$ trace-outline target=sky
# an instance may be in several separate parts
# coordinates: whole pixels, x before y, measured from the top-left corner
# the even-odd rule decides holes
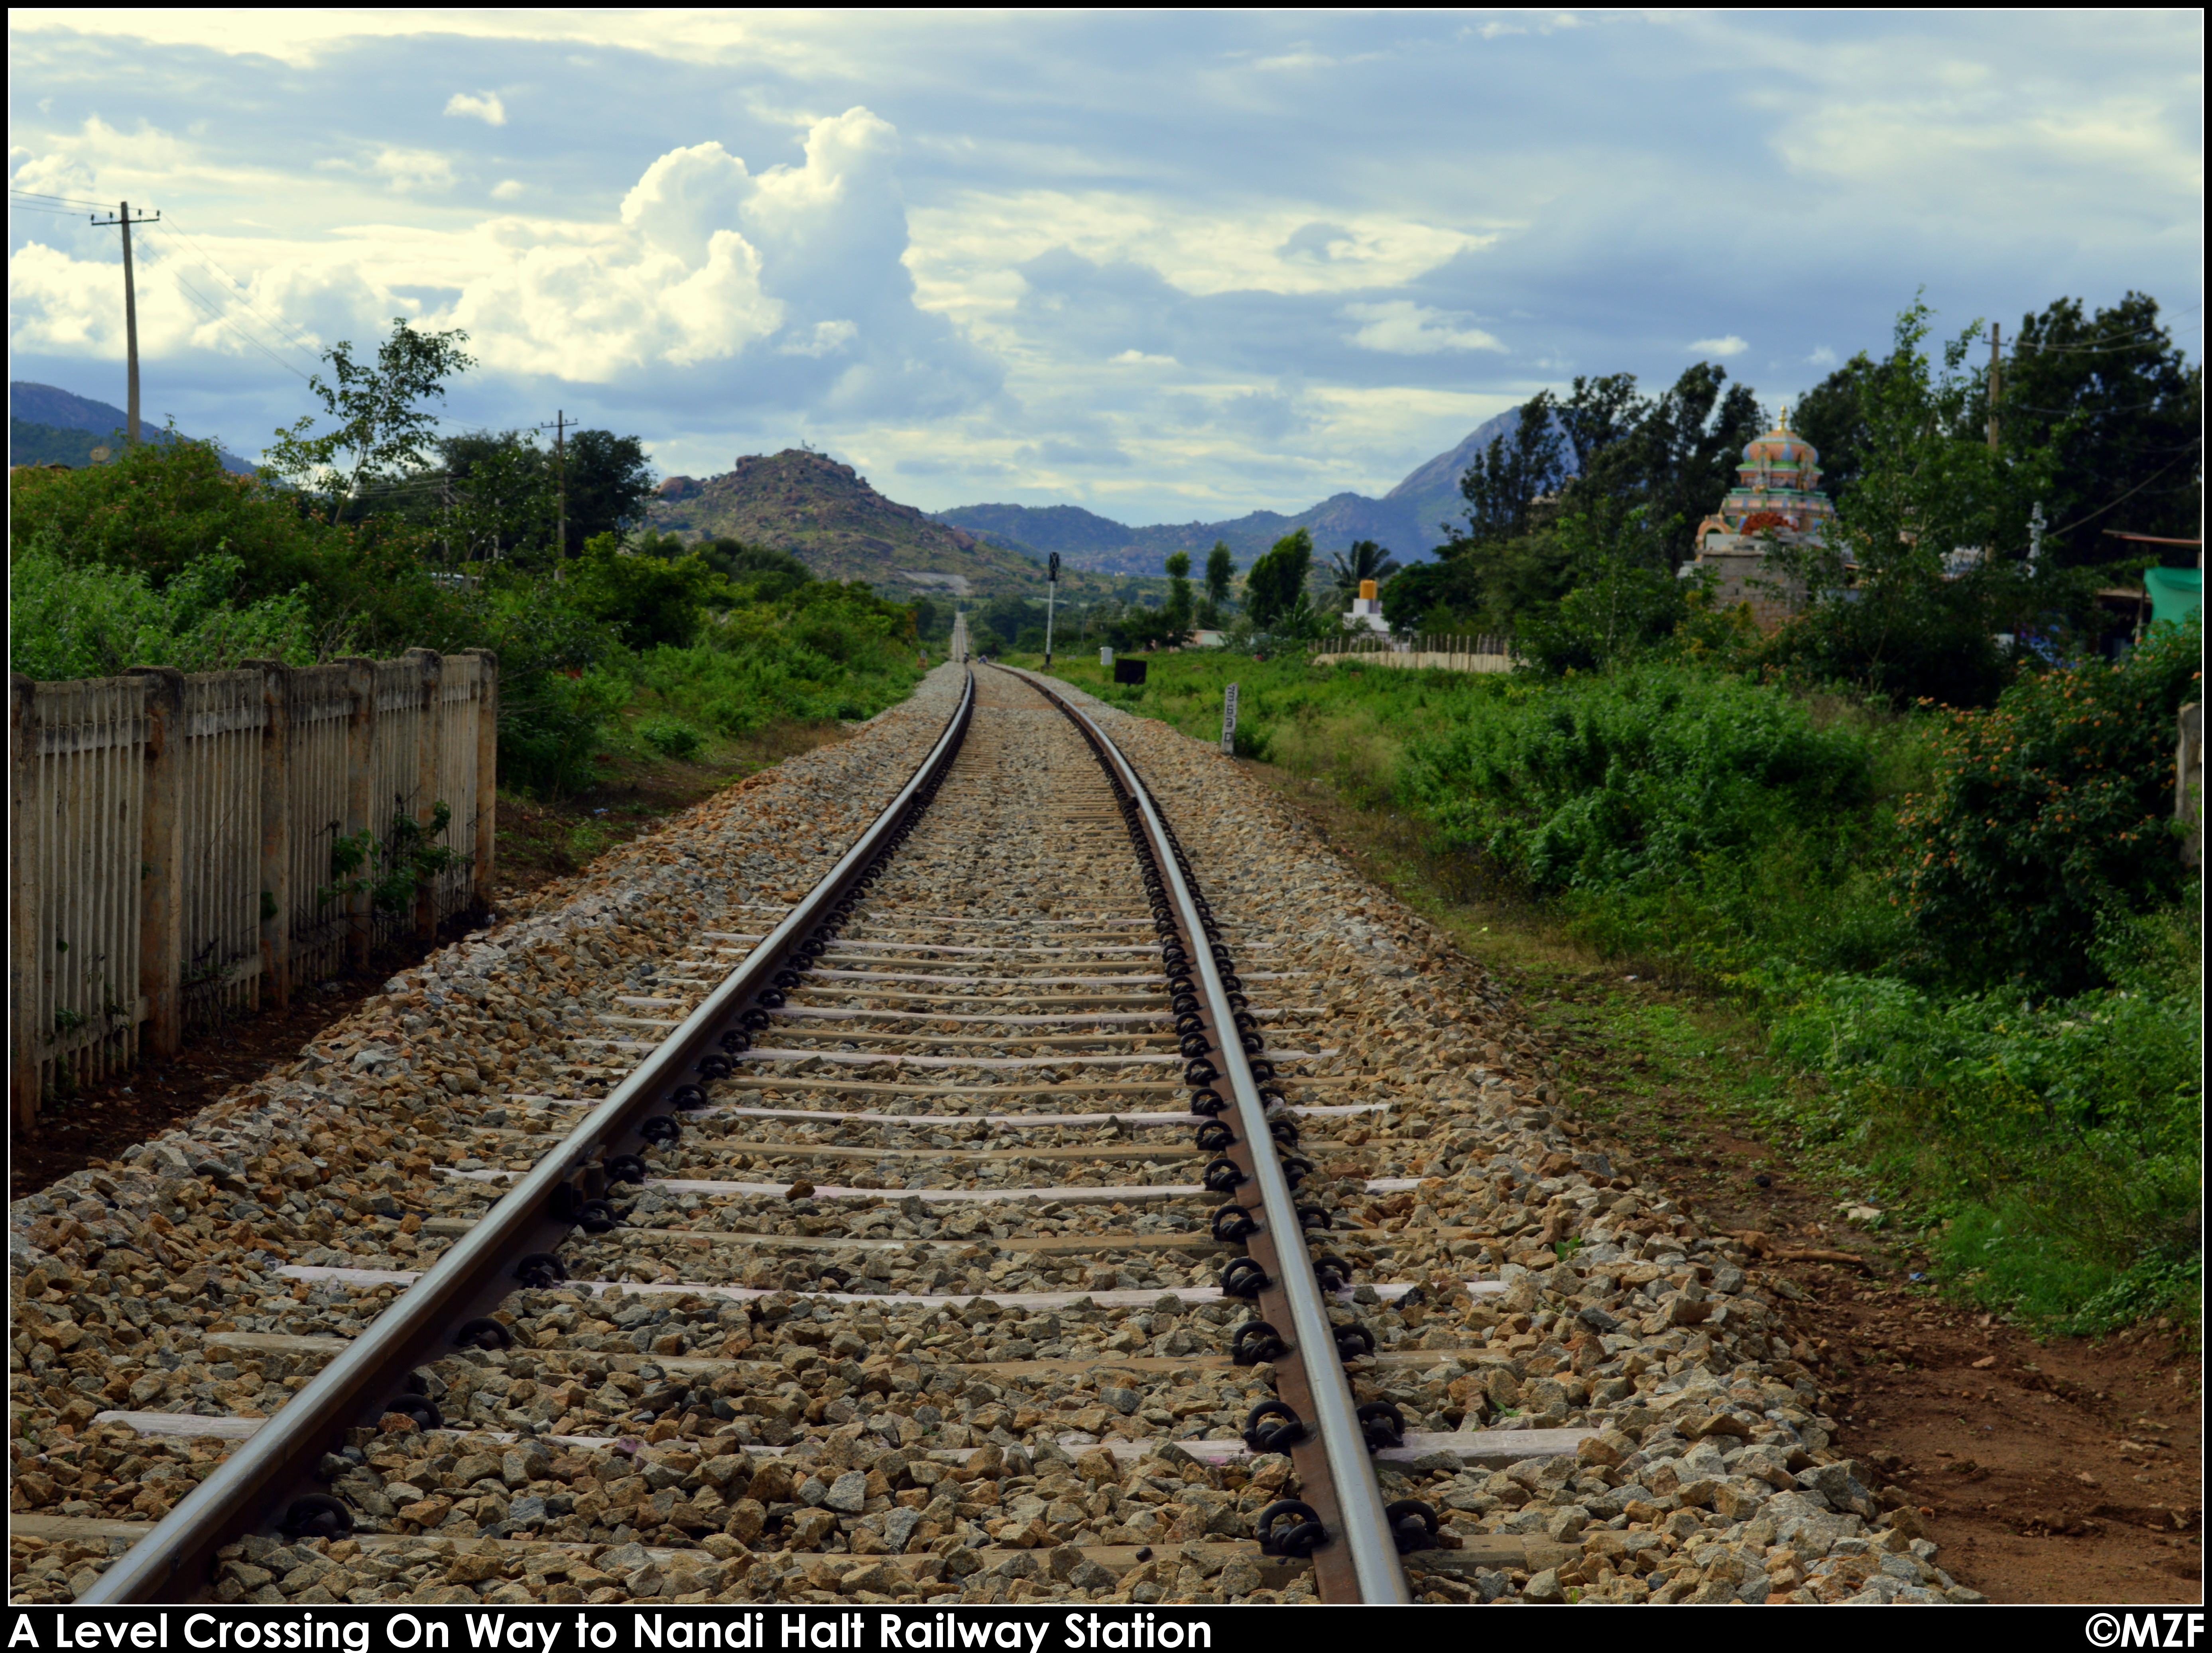
[[[2192,358],[2202,359],[2202,16],[2199,11],[1148,12],[1145,13],[15,9],[9,12],[9,375],[124,403],[121,242],[76,203],[121,201],[162,217],[135,235],[144,410],[251,457],[314,404],[306,380],[334,342],[369,349],[394,319],[466,332],[477,362],[442,407],[452,428],[518,428],[566,418],[641,436],[663,472],[712,476],[740,455],[807,444],[851,461],[889,496],[932,510],[982,501],[1079,504],[1129,524],[1296,510],[1346,489],[1377,495],[1490,416],[1577,375],[1632,371],[1649,390],[1710,359],[1776,409],[1860,349],[1881,353],[1897,313],[1922,289],[1946,332],[1988,318],[2006,328],[2063,295],[2106,305],[2132,289],[2157,296]]]

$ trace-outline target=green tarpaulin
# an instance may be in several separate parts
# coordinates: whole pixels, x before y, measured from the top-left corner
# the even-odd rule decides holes
[[[2201,605],[2202,571],[2153,568],[2145,571],[2145,586],[2152,605],[2152,623],[2168,622],[2179,623],[2197,611]]]

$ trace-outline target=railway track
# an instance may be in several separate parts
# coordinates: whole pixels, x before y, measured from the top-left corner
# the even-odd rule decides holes
[[[1192,764],[1146,730],[1013,672],[947,667],[854,757],[829,756],[781,810],[733,804],[738,843],[722,856],[671,842],[628,888],[397,981],[289,1123],[276,1110],[250,1152],[180,1166],[158,1145],[85,1198],[17,1223],[15,1599],[329,1601],[1057,1600],[1744,1599],[1839,1589],[1957,1590],[1831,1443],[1781,1309],[1729,1254],[1564,1127],[1540,1067],[1503,1045],[1495,997],[1452,1011],[1416,938],[1352,911],[1317,927],[1315,890],[1287,882],[1265,820],[1224,763]]]

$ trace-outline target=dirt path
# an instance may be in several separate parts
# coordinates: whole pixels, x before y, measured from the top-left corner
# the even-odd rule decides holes
[[[1785,1083],[1757,1057],[1756,1030],[1733,1008],[1672,991],[1576,951],[1533,916],[1449,890],[1407,824],[1382,812],[1354,809],[1316,783],[1255,763],[1309,822],[1368,875],[1457,935],[1467,951],[1513,986],[1534,1037],[1558,1061],[1567,1101],[1597,1136],[1627,1152],[1713,1230],[1756,1237],[1770,1268],[1802,1291],[1832,1413],[1844,1425],[1839,1445],[1879,1465],[1917,1510],[1953,1575],[1998,1602],[2202,1601],[2202,1355],[2193,1334],[2163,1323],[2109,1340],[2044,1338],[1945,1297],[1918,1279],[1926,1260],[1842,1215],[1855,1191],[1826,1185],[1742,1103]]]

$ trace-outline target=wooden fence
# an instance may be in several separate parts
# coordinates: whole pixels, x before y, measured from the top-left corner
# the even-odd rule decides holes
[[[398,660],[348,659],[298,670],[271,662],[191,677],[167,668],[139,668],[117,678],[61,684],[11,679],[11,1101],[19,1125],[33,1127],[44,1098],[128,1067],[143,1049],[173,1056],[186,1031],[260,1005],[288,1006],[296,986],[324,980],[406,931],[427,937],[488,886],[495,858],[496,659],[488,650],[451,655],[415,649]],[[383,840],[400,814],[428,825],[441,801],[452,817],[434,842],[468,858],[435,879],[403,915],[376,910],[366,891],[332,896],[334,841],[368,829]]]
[[[1402,637],[1376,634],[1316,641],[1309,649],[1310,664],[1332,665],[1347,662],[1407,669],[1438,669],[1479,672],[1510,671],[1516,661],[1510,639],[1504,636],[1425,635]]]

